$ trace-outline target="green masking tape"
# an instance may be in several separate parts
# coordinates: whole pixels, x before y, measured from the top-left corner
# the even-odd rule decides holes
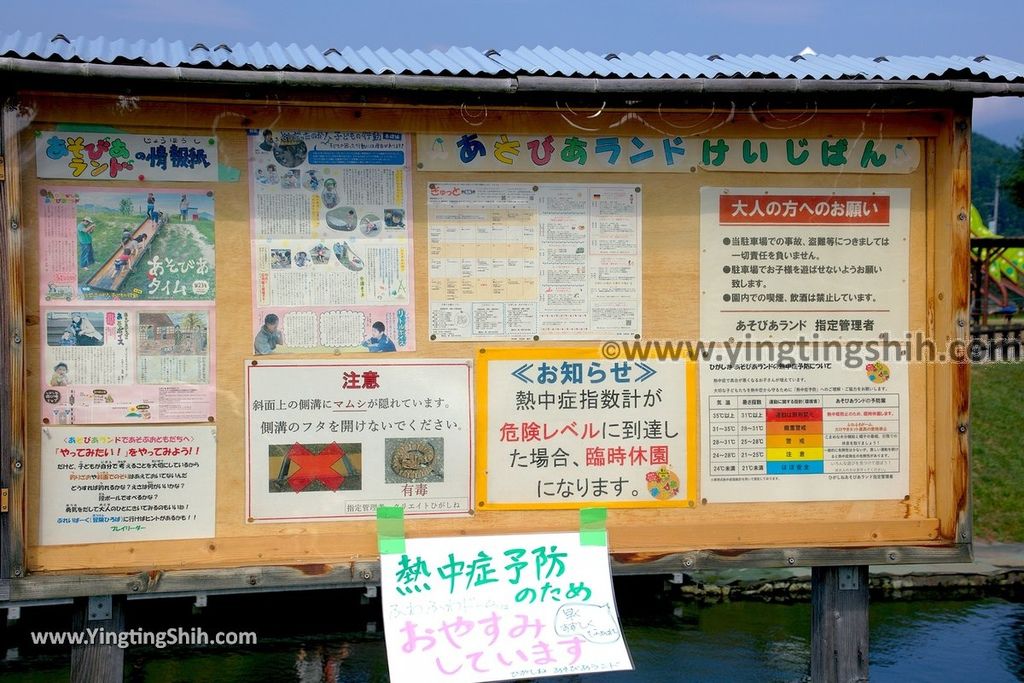
[[[607,546],[607,541],[606,523],[607,517],[607,508],[580,508],[580,543],[584,546]]]
[[[405,553],[404,514],[404,509],[400,506],[382,506],[377,508],[377,522],[378,544],[380,555]]]

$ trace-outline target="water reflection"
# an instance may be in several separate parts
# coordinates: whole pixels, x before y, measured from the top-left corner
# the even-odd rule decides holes
[[[738,602],[704,606],[671,603],[652,592],[620,593],[624,628],[637,671],[543,680],[565,683],[715,681],[806,681],[810,654],[810,605]],[[356,634],[326,627],[352,628],[349,609],[331,610],[327,596],[306,604],[289,604],[290,610],[261,610],[261,617],[249,611],[231,610],[229,614],[200,615],[205,630],[252,628],[262,635],[259,647],[246,650],[131,648],[126,655],[127,680],[148,683],[175,683],[187,681],[216,681],[226,683],[269,681],[372,683],[388,681],[384,641],[379,634]],[[993,599],[969,601],[927,601],[873,602],[871,609],[871,676],[873,681],[1024,681],[1024,603]],[[6,681],[68,680],[67,654],[26,651],[19,661],[0,664],[0,676]],[[158,617],[150,602],[146,628],[196,624],[196,618]],[[366,612],[356,616],[365,625]],[[423,683],[433,680],[425,671]]]

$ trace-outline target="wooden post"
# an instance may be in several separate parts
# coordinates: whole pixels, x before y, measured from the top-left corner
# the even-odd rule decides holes
[[[75,632],[85,632],[87,640],[93,641],[71,647],[71,683],[122,683],[124,676],[124,649],[117,646],[116,636],[125,630],[125,596],[106,596],[76,599],[71,629]]]
[[[812,631],[811,678],[814,683],[850,683],[868,680],[869,603],[868,582],[868,566],[818,567],[812,568]]]

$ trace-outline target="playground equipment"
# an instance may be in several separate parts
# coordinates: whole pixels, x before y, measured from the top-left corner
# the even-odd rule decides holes
[[[89,289],[113,292],[119,291],[125,280],[149,248],[158,232],[166,223],[166,216],[160,213],[155,221],[148,217],[136,228],[132,231],[131,238],[136,244],[136,251],[130,263],[118,270],[115,264],[121,251],[120,245],[94,275],[87,281],[86,285]]]

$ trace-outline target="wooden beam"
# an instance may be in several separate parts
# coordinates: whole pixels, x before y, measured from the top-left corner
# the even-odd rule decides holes
[[[115,636],[125,631],[125,596],[104,595],[93,598],[81,598],[75,601],[75,609],[72,619],[72,629],[76,632],[85,633],[89,642],[72,646],[70,680],[74,683],[121,683],[124,678],[124,649],[117,646]]]
[[[869,627],[868,622],[868,566],[818,567],[812,568],[812,633],[811,680],[817,683],[850,683],[868,680]]]

